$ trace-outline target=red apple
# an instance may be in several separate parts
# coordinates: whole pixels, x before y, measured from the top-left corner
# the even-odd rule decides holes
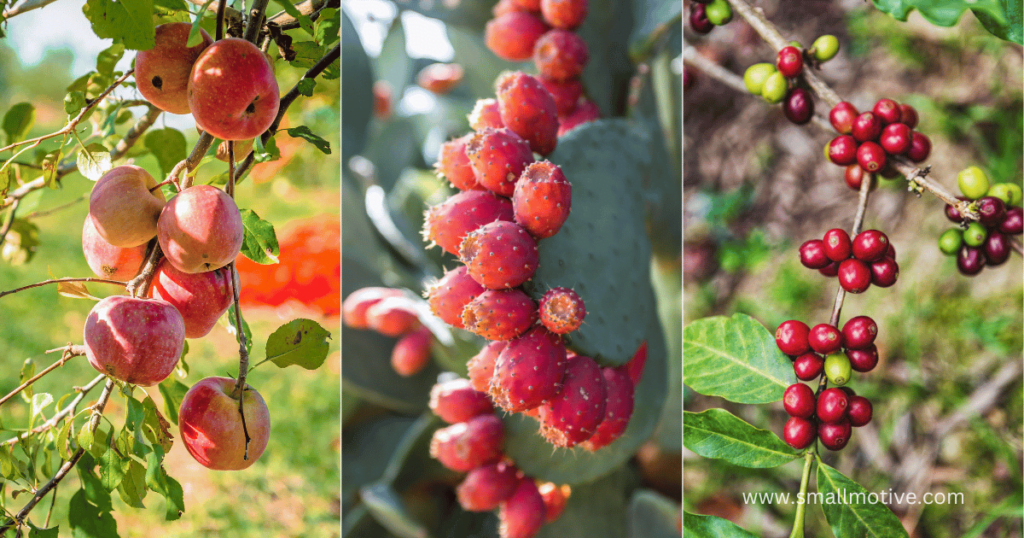
[[[157,234],[157,220],[165,203],[163,193],[158,189],[149,191],[158,184],[155,179],[142,168],[132,165],[123,165],[114,168],[99,179],[94,186],[90,195],[89,212],[93,219],[96,230],[106,242],[116,247],[127,248],[145,244]]]
[[[235,390],[235,379],[220,377],[208,377],[193,385],[182,401],[179,412],[179,425],[181,438],[186,448],[196,461],[208,468],[215,470],[241,470],[249,467],[259,459],[267,445],[270,433],[270,418],[268,409],[263,399],[256,390],[247,385],[243,393],[243,410],[245,417],[245,430],[239,410],[239,396]],[[248,459],[245,454],[245,431],[249,433]]]
[[[186,46],[192,23],[177,22],[156,26],[155,45],[152,49],[137,52],[135,63],[135,78],[138,89],[144,98],[159,109],[176,114],[186,114],[190,113],[187,91],[189,78],[193,65],[203,51],[214,42],[205,30],[200,29],[202,40],[198,45],[191,47]]]
[[[199,185],[184,190],[167,203],[160,215],[158,225],[158,239],[166,259],[179,271],[192,274],[216,270],[229,264],[239,254],[244,238],[244,230],[239,210],[233,200],[225,192],[208,185]]]
[[[265,55],[253,44],[243,39],[229,38],[215,42],[203,52],[192,68],[188,86],[188,101],[193,115],[198,126],[215,137],[225,140],[247,140],[260,135],[270,127],[278,113],[280,94],[273,70]]]
[[[88,361],[99,371],[121,381],[141,386],[152,386],[166,379],[173,371],[183,351],[185,333],[184,322],[178,311],[170,304],[163,300],[135,298],[126,296],[110,296],[98,302],[87,317],[83,333]]]
[[[128,281],[138,274],[144,262],[147,246],[144,244],[129,248],[116,247],[108,243],[99,235],[91,215],[87,215],[84,223],[82,238],[83,252],[89,266],[98,277]]]
[[[185,337],[190,339],[201,338],[209,334],[219,318],[226,312],[233,301],[233,293],[231,285],[231,272],[226,268],[195,274],[183,273],[164,260],[160,264],[155,273],[149,292],[151,297],[166,301],[176,308],[182,316],[185,326]]]

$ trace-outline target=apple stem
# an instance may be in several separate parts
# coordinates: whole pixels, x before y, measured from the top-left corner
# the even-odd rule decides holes
[[[235,166],[234,145],[234,141],[228,141],[227,148],[228,146],[228,180],[225,189],[225,191],[229,196],[234,197],[235,178]]]
[[[245,443],[244,459],[248,460],[250,442],[251,438],[247,429],[246,420],[243,407],[246,378],[248,371],[249,356],[246,336],[243,328],[239,302],[239,294],[240,282],[238,273],[234,263],[230,263],[230,269],[232,276],[232,287],[236,329],[239,343],[239,372],[234,391],[239,397],[238,410],[241,418]]]

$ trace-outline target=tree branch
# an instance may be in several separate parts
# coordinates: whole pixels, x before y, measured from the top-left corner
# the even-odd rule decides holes
[[[27,380],[8,394],[0,399],[0,407],[2,405],[41,378],[57,368],[62,366],[71,358],[77,356],[85,355],[85,347],[81,345],[76,345],[68,344],[66,347],[57,349],[63,351],[61,359],[55,362],[39,373]],[[51,350],[46,352],[48,353],[56,350]]]
[[[240,278],[233,261],[230,265],[232,284],[235,323],[239,344],[239,374],[232,394],[238,394],[239,403],[238,408],[243,428],[243,433],[245,442],[244,459],[248,461],[249,453],[249,447],[251,438],[247,429],[243,405],[249,359],[247,340],[243,327],[239,304],[240,286]]]
[[[9,295],[30,289],[46,285],[63,283],[68,282],[85,282],[102,283],[125,286],[129,283],[108,279],[88,277],[86,278],[64,278],[52,279],[36,283],[11,290],[0,292],[0,298]]]
[[[27,0],[20,5],[10,8],[2,13],[2,18],[7,20],[21,14],[37,9],[42,8],[56,1],[57,0]]]
[[[103,380],[107,377],[101,374],[85,385],[81,387],[75,387],[75,390],[80,393],[63,409],[56,414],[43,424],[35,428],[3,442],[3,446],[10,446],[32,435],[51,429],[57,425],[62,418],[74,414],[75,410],[79,404],[91,390]]]

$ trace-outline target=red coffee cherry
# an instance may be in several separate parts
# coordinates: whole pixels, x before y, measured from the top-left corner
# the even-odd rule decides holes
[[[895,284],[899,275],[899,267],[897,262],[893,259],[889,257],[885,257],[880,260],[871,263],[871,283],[881,288],[887,288]]]
[[[810,420],[803,418],[795,417],[791,417],[786,423],[784,427],[784,438],[785,442],[795,449],[800,450],[806,448],[812,444],[816,436],[816,429],[814,423]]]
[[[883,128],[880,139],[880,144],[885,151],[892,155],[901,155],[905,153],[910,149],[912,140],[912,130],[904,124],[900,123],[892,123]]]
[[[1021,207],[1012,207],[1007,209],[1005,217],[998,226],[999,232],[1010,235],[1020,235],[1024,229],[1024,209]]]
[[[840,263],[839,270],[837,275],[841,286],[848,292],[853,293],[862,293],[871,285],[871,271],[867,264],[857,259],[849,259]]]
[[[966,276],[973,276],[981,272],[987,262],[982,248],[970,247],[965,245],[961,249],[957,257],[957,266],[959,271]]]
[[[889,245],[885,257],[892,258],[895,262],[896,256],[896,251],[890,240]]]
[[[948,220],[955,223],[960,224],[964,219],[957,208],[951,205],[945,205],[945,214]],[[967,201],[968,199],[962,196],[957,197],[958,200]]]
[[[809,331],[808,340],[811,348],[816,352],[823,355],[828,355],[841,349],[844,343],[842,334],[836,327],[823,323],[815,326]]]
[[[852,125],[851,135],[859,142],[875,141],[881,133],[883,126],[881,119],[872,112],[864,112],[857,116]]]
[[[918,123],[918,115],[916,109],[910,105],[906,104],[900,104],[901,118],[901,122],[912,129],[916,127]]]
[[[824,267],[832,262],[825,254],[823,242],[820,240],[809,240],[802,244],[799,250],[801,262],[805,267],[812,269],[819,269]]]
[[[867,262],[877,261],[883,257],[888,250],[889,242],[887,237],[884,233],[877,230],[867,230],[858,234],[853,241],[852,246],[852,254],[858,259]]]
[[[798,48],[793,46],[788,46],[783,48],[778,52],[777,59],[777,67],[780,73],[787,78],[793,78],[797,76],[802,72],[803,64],[802,54]]]
[[[913,132],[912,137],[911,146],[906,155],[909,159],[915,163],[920,163],[927,159],[930,154],[931,148],[931,143],[928,137],[918,132]]]
[[[784,114],[788,120],[795,124],[800,125],[808,123],[813,116],[814,110],[814,104],[813,99],[809,92],[801,88],[794,88],[786,95],[783,105],[783,110]]]
[[[996,230],[990,230],[982,248],[984,252],[986,260],[986,265],[993,266],[998,266],[1005,262],[1009,258],[1011,250],[1010,242],[1008,236]]]
[[[706,34],[713,30],[714,26],[707,18],[706,13],[706,7],[703,3],[691,3],[691,9],[689,21],[692,30],[700,34]]]
[[[825,390],[819,395],[816,405],[816,412],[818,419],[826,423],[835,423],[846,419],[849,400],[848,394],[844,391],[838,388],[830,388]]]
[[[829,114],[829,118],[830,122],[837,132],[847,135],[851,133],[854,120],[858,115],[858,111],[851,103],[845,102],[841,102],[832,108]]]
[[[847,444],[850,438],[852,431],[851,426],[849,421],[844,421],[834,424],[823,423],[818,425],[818,434],[824,446],[830,450],[835,451],[842,450]]]
[[[1004,202],[998,198],[990,196],[986,196],[977,200],[977,205],[981,223],[987,227],[993,227],[1002,222],[1006,214],[1006,208]]]
[[[865,177],[870,177],[871,184],[868,191],[872,191],[877,186],[877,182],[873,176],[860,167],[859,163],[855,163],[847,166],[845,170],[844,179],[846,183],[852,190],[857,191],[861,190],[862,182]]]
[[[866,425],[871,421],[873,408],[871,403],[867,398],[859,396],[852,396],[850,400],[848,408],[849,421],[851,426],[856,427],[860,427]]]
[[[838,228],[834,228],[826,232],[823,237],[823,242],[825,253],[833,262],[841,262],[849,258],[852,254],[852,242],[848,234],[845,230]]]
[[[856,154],[857,161],[864,170],[868,172],[876,172],[885,168],[887,160],[885,151],[881,146],[874,142],[868,142],[861,143],[858,148]]]
[[[851,318],[843,325],[842,332],[846,348],[855,350],[864,349],[873,344],[877,336],[878,328],[874,320],[870,317],[861,315]]]
[[[884,98],[877,101],[872,111],[885,124],[891,124],[901,122],[902,113],[898,103],[890,99]]]
[[[810,418],[814,413],[816,408],[814,391],[809,386],[802,383],[795,383],[786,389],[783,400],[784,408],[789,415],[802,418]]]
[[[779,325],[775,334],[776,343],[779,348],[785,355],[798,356],[805,353],[811,349],[808,342],[809,327],[804,323],[798,320],[788,320]]]
[[[857,161],[857,149],[858,145],[855,139],[849,135],[841,135],[832,140],[827,147],[827,153],[829,160],[835,164],[843,166],[849,165]]]
[[[819,269],[819,273],[829,278],[836,277],[838,273],[839,262],[834,262],[834,261],[825,267]]]
[[[871,371],[877,364],[879,360],[877,348],[874,344],[872,344],[863,349],[847,349],[846,354],[850,361],[852,369],[857,372],[863,373]]]
[[[819,377],[823,371],[824,359],[815,353],[806,353],[796,358],[794,362],[794,371],[798,379],[805,381],[810,381]]]

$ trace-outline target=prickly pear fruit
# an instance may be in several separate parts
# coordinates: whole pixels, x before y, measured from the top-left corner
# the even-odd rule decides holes
[[[465,266],[461,266],[456,269],[449,271],[437,282],[429,287],[427,294],[428,303],[433,313],[448,324],[461,329],[465,328],[462,319],[462,313],[466,305],[486,290],[469,276]]]
[[[519,338],[508,343],[495,362],[495,369],[491,381],[490,394],[497,405],[510,412],[523,412],[537,407],[557,395],[561,389],[566,367],[566,351],[560,337],[538,325]]]
[[[430,444],[430,455],[449,469],[459,472],[467,472],[480,466],[500,461],[502,454],[502,444],[504,440],[503,424],[494,414],[477,416],[466,422],[457,423],[435,431]]]
[[[402,337],[395,345],[392,350],[391,363],[394,371],[405,378],[416,374],[423,370],[430,361],[431,332],[425,327],[421,327]]]
[[[475,390],[487,393],[490,389],[490,384],[493,374],[497,357],[506,346],[507,342],[499,341],[490,343],[482,348],[480,352],[470,359],[468,363],[468,375],[472,385]]]
[[[541,0],[541,10],[544,21],[556,28],[572,30],[581,25],[586,17],[588,12],[588,0]]]
[[[628,426],[634,407],[634,387],[627,373],[621,368],[604,367],[602,371],[607,390],[607,399],[605,415],[593,436],[579,445],[585,449],[592,452],[604,447],[620,437]]]
[[[558,81],[544,77],[537,78],[553,97],[558,115],[560,117],[566,116],[575,110],[583,91],[582,83],[577,79],[573,79],[565,81]]]
[[[451,254],[458,255],[460,244],[468,233],[484,225],[498,220],[512,222],[514,215],[511,204],[507,199],[498,196],[488,191],[472,190],[455,194],[444,202],[428,209],[424,223],[423,235],[425,240],[429,240]]]
[[[405,334],[416,328],[419,324],[415,303],[407,297],[402,296],[386,297],[369,308],[366,312],[367,327],[386,336],[397,337]]]
[[[367,287],[354,291],[342,302],[342,318],[345,325],[355,329],[366,329],[370,327],[365,316],[368,309],[387,297],[395,297],[403,295],[401,290],[383,287]]]
[[[511,497],[502,504],[499,513],[499,538],[533,538],[544,523],[546,514],[546,508],[533,478],[528,476],[520,481]]]
[[[547,482],[538,486],[538,490],[541,495],[545,505],[546,511],[545,522],[550,523],[558,519],[564,510],[567,501],[571,494],[571,488],[567,485],[563,485],[559,486],[551,482]]]
[[[467,266],[469,275],[477,282],[489,289],[503,289],[517,287],[531,278],[539,265],[539,257],[536,242],[524,228],[512,222],[500,221],[487,224],[467,234],[463,240],[459,250],[460,259]]]
[[[527,165],[533,161],[533,155],[528,142],[507,128],[497,129],[486,128],[472,136],[466,146],[466,154],[469,159],[478,183],[494,193],[510,198],[514,192],[515,183]]]
[[[571,209],[571,186],[558,166],[546,161],[531,163],[524,171],[516,185],[514,194],[512,199],[515,221],[537,239],[551,237],[557,233],[568,217]]]
[[[485,44],[497,57],[510,61],[525,61],[532,56],[535,43],[549,28],[540,18],[529,13],[519,12],[509,12],[488,21],[485,28]]]
[[[536,78],[521,72],[512,72],[501,75],[496,82],[497,100],[503,124],[528,142],[531,150],[544,155],[551,153],[557,145],[558,118],[556,105],[553,97],[543,85]]]
[[[475,131],[481,131],[486,128],[499,129],[506,127],[501,119],[500,110],[496,99],[490,98],[478,100],[468,118],[471,128]],[[471,137],[472,133],[466,136]]]
[[[483,512],[492,510],[498,507],[500,503],[510,498],[515,491],[520,479],[518,475],[518,470],[514,465],[504,462],[479,467],[470,471],[456,490],[458,500],[463,509],[468,511]]]
[[[599,365],[587,356],[578,356],[568,360],[561,392],[541,407],[541,433],[552,444],[562,447],[573,447],[594,435],[600,422],[604,419],[606,410],[607,390],[605,380]]]
[[[464,422],[476,416],[493,413],[494,409],[489,398],[485,392],[480,392],[474,389],[468,379],[457,378],[434,385],[430,394],[429,407],[436,415],[449,424]]]
[[[580,76],[589,60],[589,51],[586,41],[577,34],[571,31],[556,29],[546,33],[536,41],[533,53],[533,59],[538,71],[542,76],[556,80],[567,80],[576,78]]]
[[[559,118],[559,125],[558,136],[561,137],[573,129],[581,125],[598,120],[601,117],[600,112],[596,104],[589,100],[584,98],[580,102],[572,113],[566,116]]]
[[[647,342],[643,341],[640,345],[631,359],[624,367],[634,387],[640,383],[647,360]]]
[[[541,323],[549,330],[557,334],[565,334],[578,329],[582,323],[587,313],[583,301],[573,290],[562,287],[550,289],[539,301],[539,311]]]
[[[490,340],[501,341],[511,340],[527,331],[537,321],[537,310],[536,305],[531,298],[518,288],[507,290],[487,290],[467,304],[463,311],[462,319],[465,329]]]
[[[465,151],[465,147],[472,135],[468,134],[462,137],[451,140],[442,144],[435,168],[438,174],[443,176],[455,187],[462,191],[474,190],[483,188],[478,183]]]

